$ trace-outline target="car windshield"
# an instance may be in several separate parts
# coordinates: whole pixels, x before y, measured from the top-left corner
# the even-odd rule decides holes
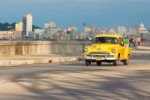
[[[102,43],[107,43],[118,44],[118,39],[114,37],[97,37],[93,40],[93,44]]]

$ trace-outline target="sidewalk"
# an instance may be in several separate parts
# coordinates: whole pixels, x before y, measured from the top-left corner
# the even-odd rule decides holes
[[[52,63],[57,63],[70,62],[74,62],[78,60],[79,58],[83,58],[83,57],[82,53],[79,57],[79,55],[66,55],[68,56],[64,55],[59,55],[51,54],[49,55],[34,55],[30,56],[32,55],[24,56],[18,56],[4,57],[0,57],[0,66],[14,66],[28,64],[37,64]],[[132,57],[143,56],[150,56],[150,47],[140,46],[137,48],[132,50]]]
[[[30,56],[32,55],[24,56],[18,56],[4,57],[0,57],[0,66],[14,66],[28,64],[37,64],[52,63],[58,63],[75,61],[80,57],[78,56],[74,56],[58,55],[52,54],[50,55],[34,55]]]
[[[132,56],[150,56],[150,46],[139,46],[135,49],[132,49]]]

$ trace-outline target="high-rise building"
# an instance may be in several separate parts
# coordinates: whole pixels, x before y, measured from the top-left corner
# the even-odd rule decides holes
[[[22,36],[24,37],[28,37],[30,32],[32,32],[32,14],[29,14],[23,17],[23,27]]]

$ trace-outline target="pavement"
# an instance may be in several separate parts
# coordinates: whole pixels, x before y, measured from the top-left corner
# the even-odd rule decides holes
[[[132,49],[132,55],[133,57],[140,56],[150,56],[150,46],[139,46],[137,47]]]
[[[74,62],[78,61],[83,58],[83,57],[82,53],[81,55],[61,55],[51,54],[49,55],[34,55],[18,56],[12,56],[4,57],[0,57],[0,67],[11,66],[27,65],[28,64],[39,64],[54,63],[59,63],[70,62]],[[132,57],[143,56],[150,56],[150,46],[138,46],[140,47],[134,48],[132,50]]]
[[[34,55],[18,56],[14,56],[4,57],[0,57],[0,65],[1,67],[6,66],[16,66],[20,65],[33,64],[38,64],[53,63],[58,63],[69,62],[78,61],[76,60],[82,56],[72,55],[62,55],[50,54],[48,55]]]

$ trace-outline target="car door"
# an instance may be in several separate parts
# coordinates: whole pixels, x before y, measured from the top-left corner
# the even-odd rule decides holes
[[[125,48],[124,39],[121,37],[119,37],[119,42],[120,48],[119,46],[120,50],[119,48],[120,57],[120,60],[123,60],[125,56]]]

